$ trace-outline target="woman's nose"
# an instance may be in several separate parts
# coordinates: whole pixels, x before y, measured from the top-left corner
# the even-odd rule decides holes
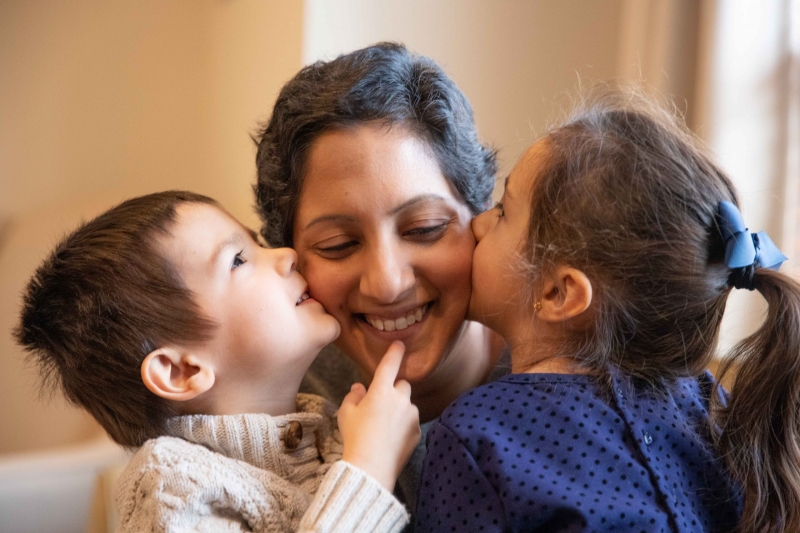
[[[279,275],[284,276],[289,276],[296,270],[298,257],[294,249],[290,248],[278,248],[266,250],[275,255],[275,268]]]
[[[401,251],[391,247],[386,247],[369,254],[369,258],[360,279],[360,290],[362,294],[382,303],[391,303],[398,300],[409,290],[414,288],[416,282],[414,269]]]
[[[475,239],[479,242],[486,234],[493,220],[493,211],[491,209],[473,218],[471,226]]]

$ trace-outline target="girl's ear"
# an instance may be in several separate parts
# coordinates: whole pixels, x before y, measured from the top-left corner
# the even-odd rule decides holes
[[[592,299],[592,284],[586,275],[581,271],[571,267],[562,266],[556,269],[555,273],[544,283],[543,294],[536,316],[541,319],[550,322],[560,322],[577,316],[584,312],[590,306]]]
[[[177,401],[186,401],[191,400],[210,389],[214,385],[215,375],[210,365],[194,354],[167,347],[162,347],[153,351],[146,356],[141,365],[141,377],[146,387],[155,394],[165,399]]]

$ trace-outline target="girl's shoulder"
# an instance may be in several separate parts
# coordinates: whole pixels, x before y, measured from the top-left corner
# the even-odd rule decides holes
[[[558,374],[522,373],[505,375],[495,381],[480,386],[465,393],[455,400],[443,413],[440,418],[440,423],[460,427],[462,419],[473,420],[481,418],[480,414],[491,415],[495,418],[499,415],[507,415],[512,411],[522,411],[541,412],[547,406],[556,411],[574,411],[577,405],[594,405],[598,402],[604,403],[601,386],[593,376],[570,374]]]
[[[458,459],[483,477],[518,517],[538,521],[546,508],[594,509],[597,513],[589,517],[593,529],[608,530],[598,519],[617,521],[622,530],[655,530],[668,527],[667,513],[686,530],[697,529],[693,524],[706,524],[706,530],[715,530],[715,525],[736,523],[736,497],[725,470],[709,441],[708,400],[715,387],[710,375],[648,384],[621,375],[608,375],[602,378],[582,375],[522,374],[508,376],[467,393],[451,405],[428,434],[429,461],[442,465],[438,471],[433,464],[427,478],[438,475],[456,483],[460,480],[447,477],[452,463]],[[632,518],[637,527],[619,519],[628,508],[620,502],[632,502],[646,514]],[[522,486],[527,497],[517,501]],[[517,529],[533,529],[527,521]],[[589,498],[590,487],[597,487]]]

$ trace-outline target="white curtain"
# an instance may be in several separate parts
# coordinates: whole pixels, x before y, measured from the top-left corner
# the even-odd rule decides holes
[[[704,0],[701,11],[697,101],[695,125],[697,132],[704,138],[724,169],[733,179],[740,193],[744,217],[751,231],[766,230],[790,259],[783,267],[790,274],[800,273],[800,212],[798,205],[800,198],[800,0]],[[765,306],[759,295],[736,290],[731,298],[723,327],[723,349],[756,329],[763,318]]]

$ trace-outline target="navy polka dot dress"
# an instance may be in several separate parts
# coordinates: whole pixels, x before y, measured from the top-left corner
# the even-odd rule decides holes
[[[656,386],[636,384],[624,376],[612,375],[604,386],[591,376],[550,374],[513,374],[468,392],[455,401],[429,430],[415,521],[415,533],[432,531],[651,532],[730,532],[738,520],[740,499],[708,441],[708,400],[714,383],[711,374]]]

